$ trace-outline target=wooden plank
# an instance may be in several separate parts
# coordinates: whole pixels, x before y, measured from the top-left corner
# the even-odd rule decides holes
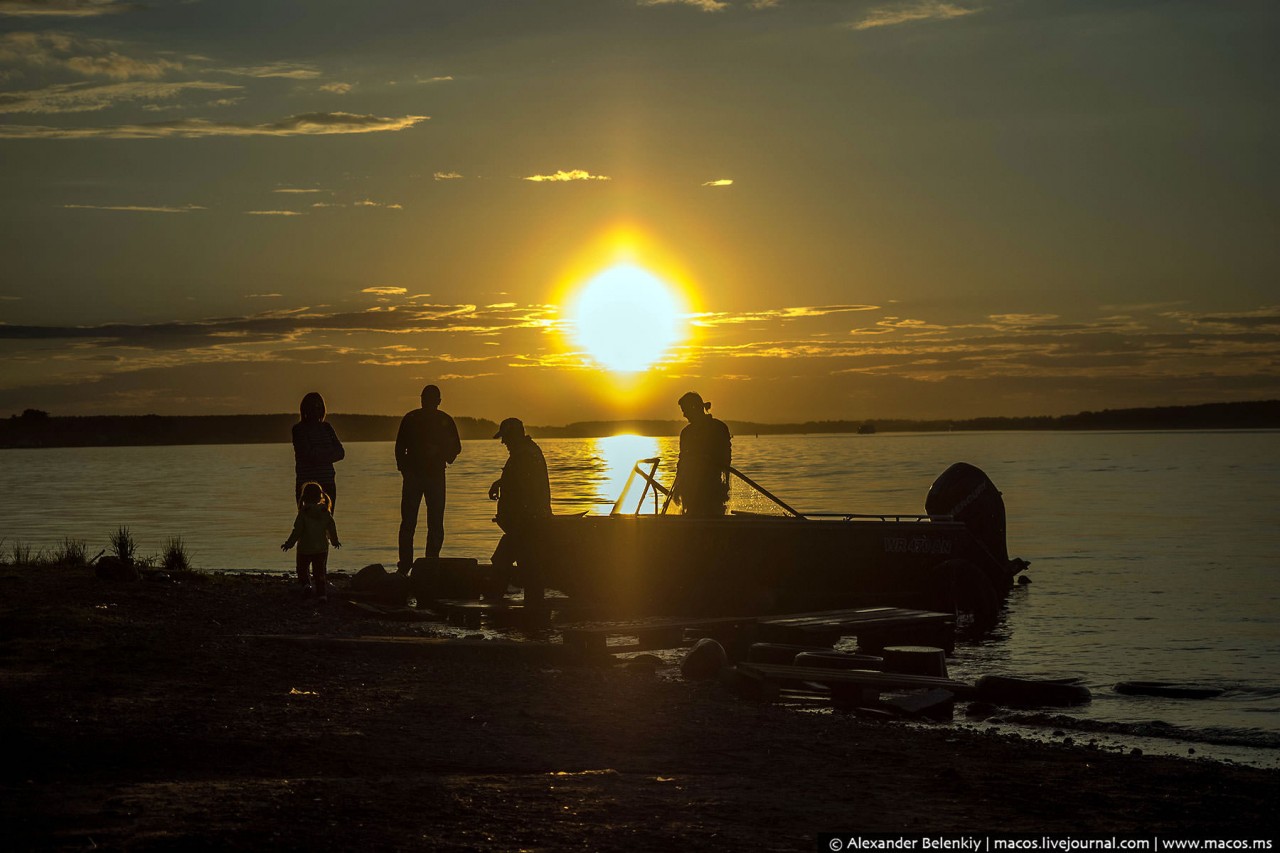
[[[790,682],[812,682],[829,686],[850,684],[882,690],[943,688],[961,697],[968,697],[976,694],[976,688],[971,685],[945,678],[891,673],[838,670],[757,663],[740,663],[737,668],[749,673],[753,672],[771,681]]]
[[[675,620],[583,627],[562,627],[561,634],[565,645],[576,648],[588,655],[617,654],[637,651],[676,648],[684,645],[685,631],[711,631],[719,633],[724,629],[756,624],[756,617],[717,617],[710,618]],[[609,637],[636,637],[636,642],[608,644]]]
[[[946,621],[954,618],[952,614],[928,611],[910,610],[894,608],[868,608],[860,609],[785,616],[761,619],[758,623],[764,627],[797,630],[829,630],[833,628],[852,627],[884,628],[910,624],[923,624]]]

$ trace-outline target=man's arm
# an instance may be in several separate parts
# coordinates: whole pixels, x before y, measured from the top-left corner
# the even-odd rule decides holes
[[[460,453],[462,448],[458,431],[455,422],[452,417],[446,415],[448,428],[451,438],[449,446],[445,449],[445,456],[449,464],[452,464]]]
[[[407,447],[407,425],[409,420],[409,416],[407,413],[402,419],[398,429],[397,435],[394,447],[394,453],[397,470],[403,471],[405,458]]]

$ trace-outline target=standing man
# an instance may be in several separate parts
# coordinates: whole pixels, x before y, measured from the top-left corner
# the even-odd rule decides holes
[[[503,420],[494,437],[501,440],[508,450],[509,457],[502,470],[501,477],[490,486],[489,499],[499,502],[495,520],[504,532],[492,557],[495,579],[494,587],[500,597],[505,591],[513,564],[520,564],[526,604],[542,601],[543,591],[536,564],[536,545],[533,528],[536,521],[552,515],[548,470],[541,448],[525,433],[522,421],[513,417]]]
[[[726,424],[709,414],[710,403],[704,401],[698,393],[690,391],[679,398],[678,405],[689,423],[681,432],[679,442],[680,452],[671,497],[681,505],[683,514],[700,517],[712,517],[724,514],[729,495],[729,469],[732,461],[731,436]]]
[[[439,409],[442,394],[436,385],[427,385],[421,391],[421,408],[408,412],[402,419],[395,444],[396,465],[402,476],[401,520],[398,539],[398,573],[407,573],[413,562],[413,543],[420,503],[426,501],[427,532],[425,552],[427,557],[438,557],[444,541],[444,512],[446,499],[445,467],[454,462],[462,448],[454,419]]]

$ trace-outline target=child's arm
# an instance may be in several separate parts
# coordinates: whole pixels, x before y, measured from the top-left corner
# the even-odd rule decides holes
[[[342,546],[338,538],[335,520],[330,516],[328,523],[328,534],[331,544],[336,548],[341,548]]]
[[[302,516],[300,512],[295,520],[293,528],[289,537],[280,547],[282,551],[287,551],[295,545],[299,539],[302,520]]]

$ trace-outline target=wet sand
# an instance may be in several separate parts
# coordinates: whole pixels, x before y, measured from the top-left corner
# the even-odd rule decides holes
[[[690,683],[650,669],[576,664],[477,642],[338,648],[309,646],[260,636],[433,636],[436,625],[348,619],[337,601],[320,607],[294,594],[291,581],[248,575],[114,584],[94,579],[91,569],[0,568],[0,714],[6,745],[0,784],[9,849],[48,848],[444,849],[811,850],[822,831],[1133,833],[1203,837],[1275,834],[1280,771],[1035,743],[995,733],[877,723],[841,714],[808,714],[738,698],[713,683]]]

